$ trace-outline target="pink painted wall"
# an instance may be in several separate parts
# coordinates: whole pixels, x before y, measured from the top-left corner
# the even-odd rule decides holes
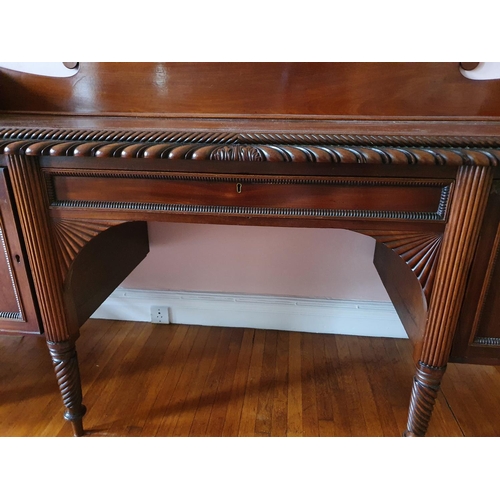
[[[148,290],[167,290],[240,293],[357,300],[390,301],[372,263],[375,242],[372,238],[345,230],[259,227],[164,223],[151,223],[149,227],[151,251],[146,258],[123,283],[123,287]]]

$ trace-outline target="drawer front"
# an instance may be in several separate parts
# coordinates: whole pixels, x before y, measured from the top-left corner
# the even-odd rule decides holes
[[[304,217],[337,217],[393,219],[445,220],[451,181],[443,180],[415,181],[403,179],[344,178],[275,176],[238,176],[174,173],[170,174],[96,171],[89,172],[47,171],[47,179],[52,206],[81,208],[88,207],[94,208],[183,212],[215,213],[219,214]]]
[[[39,322],[33,299],[33,294],[25,264],[26,261],[22,250],[7,184],[4,169],[0,168],[0,295],[0,332],[7,333],[40,333]]]

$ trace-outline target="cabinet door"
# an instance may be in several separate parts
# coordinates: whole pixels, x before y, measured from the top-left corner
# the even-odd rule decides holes
[[[20,238],[6,178],[6,169],[0,167],[0,333],[40,333],[40,324],[34,302],[32,287],[30,282],[24,253],[21,244]]]
[[[500,179],[494,182],[486,210],[485,220],[482,226],[476,252],[470,274],[457,332],[452,352],[452,361],[486,364],[500,364]]]

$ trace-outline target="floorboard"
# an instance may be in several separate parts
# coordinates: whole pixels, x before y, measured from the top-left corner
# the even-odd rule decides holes
[[[227,328],[89,320],[82,328],[81,337],[77,342],[85,404],[89,407],[84,426],[89,436],[400,436],[405,428],[413,372],[412,349],[408,340]],[[71,427],[62,419],[63,409],[51,363],[43,337],[1,336],[0,341],[0,436],[71,436]],[[500,436],[500,367],[450,364],[445,375],[427,436]]]

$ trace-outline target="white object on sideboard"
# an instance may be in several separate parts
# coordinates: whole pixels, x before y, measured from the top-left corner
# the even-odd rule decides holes
[[[65,66],[63,62],[0,62],[0,68],[42,76],[57,77],[70,77],[74,75],[78,72],[78,66],[71,69]]]
[[[462,75],[469,79],[476,80],[485,80],[500,79],[500,63],[496,62],[480,62],[477,67],[472,70],[467,71],[460,67],[460,71]]]

